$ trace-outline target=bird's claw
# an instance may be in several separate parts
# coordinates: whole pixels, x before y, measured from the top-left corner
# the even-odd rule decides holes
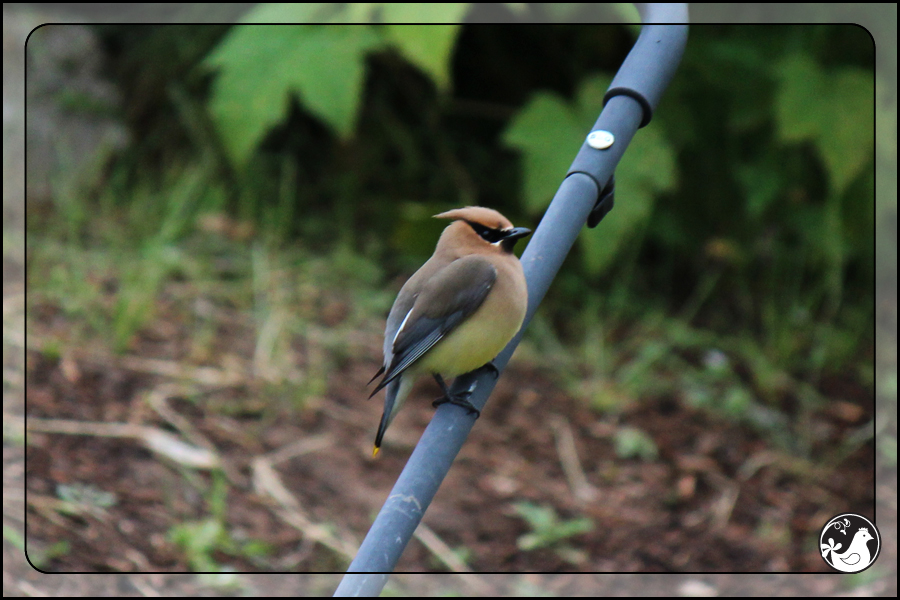
[[[470,414],[475,413],[477,419],[480,415],[481,411],[477,408],[467,399],[471,392],[466,391],[454,396],[446,395],[433,401],[432,405],[436,408],[443,404],[450,403],[467,409],[469,415]]]

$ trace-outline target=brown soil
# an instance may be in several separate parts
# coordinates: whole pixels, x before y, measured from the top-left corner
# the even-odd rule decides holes
[[[366,402],[366,383],[377,367],[377,338],[363,360],[347,359],[327,376],[327,391],[301,408],[285,399],[285,386],[276,389],[248,376],[253,349],[251,329],[238,321],[220,329],[216,346],[229,348],[232,359],[218,385],[182,371],[180,377],[159,374],[165,364],[183,370],[186,349],[174,314],[164,314],[142,335],[130,359],[84,348],[54,358],[34,351],[27,354],[27,516],[28,552],[65,539],[70,548],[41,566],[49,572],[157,571],[182,572],[203,568],[172,540],[171,528],[219,514],[233,543],[209,552],[210,563],[240,571],[340,572],[369,527],[432,413],[433,382],[422,380],[390,430],[380,457],[370,458],[372,438],[381,412],[380,397]],[[874,448],[870,441],[837,464],[816,463],[834,442],[870,420],[874,409],[869,392],[852,378],[825,380],[823,393],[842,398],[825,405],[808,426],[821,433],[811,461],[787,455],[750,429],[692,409],[673,398],[642,398],[620,415],[603,417],[562,392],[549,375],[512,362],[423,520],[426,525],[476,572],[828,572],[817,550],[819,527],[838,512],[874,513]],[[138,438],[101,436],[92,423],[120,423],[155,427],[194,445],[206,446],[221,458],[222,472],[192,470],[149,450]],[[513,508],[520,501],[553,508],[560,519],[591,518],[594,529],[549,547],[522,552],[516,540],[532,530]],[[655,460],[618,458],[613,436],[624,425],[649,433],[660,452]],[[396,569],[409,572],[447,570],[446,551],[412,541]],[[113,503],[76,499],[74,506],[60,504],[61,489],[112,493]],[[583,469],[587,482],[575,494],[562,463]],[[54,423],[43,419],[66,419],[86,428],[82,435],[54,432]],[[307,451],[281,461],[269,454],[297,443],[308,443]],[[268,550],[260,554],[241,550],[240,543],[261,540]],[[560,449],[569,431],[574,438],[577,459]],[[265,478],[259,460],[274,468],[274,477]],[[163,399],[163,409],[155,410],[150,398]],[[49,312],[40,322],[59,325]]]

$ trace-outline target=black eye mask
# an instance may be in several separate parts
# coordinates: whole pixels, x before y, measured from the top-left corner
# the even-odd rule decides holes
[[[477,223],[469,221],[466,221],[480,237],[489,243],[495,243],[505,238],[506,234],[503,230],[492,229]]]

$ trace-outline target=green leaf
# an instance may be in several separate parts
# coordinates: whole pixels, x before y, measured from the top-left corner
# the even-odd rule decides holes
[[[874,99],[874,84],[873,75],[862,70],[853,68],[835,70],[832,79],[832,94],[829,105],[832,109],[833,125],[826,125],[820,143],[820,151],[831,172],[834,184],[838,193],[843,193],[847,187],[864,169],[872,159],[873,151]]]
[[[565,520],[560,519],[553,507],[535,505],[528,502],[519,502],[514,505],[514,509],[528,524],[533,531],[519,537],[516,544],[520,549],[525,551],[552,546],[568,538],[591,531],[595,524],[587,517]]]
[[[453,47],[460,31],[460,25],[385,25],[386,38],[390,40],[407,60],[427,73],[435,82],[440,89],[446,90],[450,85],[450,70]],[[420,7],[453,6],[467,8],[466,4],[450,5],[416,4],[390,4],[385,7],[385,20],[395,20],[399,21],[414,20],[418,13],[412,9],[399,7]],[[455,20],[456,15],[449,15],[447,19],[441,18],[437,20]]]
[[[555,94],[543,92],[535,95],[522,111],[513,118],[503,137],[504,143],[522,152],[524,181],[524,205],[529,212],[538,212],[546,208],[559,186],[587,133],[576,113],[564,100]]]
[[[373,29],[366,27],[331,27],[254,25],[235,27],[206,61],[207,65],[219,69],[210,104],[211,111],[225,145],[236,165],[243,166],[256,146],[268,130],[284,118],[290,93],[296,93],[304,107],[335,129],[340,136],[348,137],[353,129],[362,92],[365,55],[382,42]]]
[[[857,68],[846,68],[826,70],[806,56],[794,55],[782,61],[777,67],[780,83],[776,99],[776,116],[782,137],[789,141],[813,141],[828,170],[833,188],[840,195],[872,160],[874,85],[873,74]]]

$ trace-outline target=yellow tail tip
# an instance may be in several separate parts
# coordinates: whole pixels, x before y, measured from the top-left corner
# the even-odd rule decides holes
[[[378,453],[379,453],[380,449],[378,446],[374,446],[373,451],[373,457],[377,457]]]

